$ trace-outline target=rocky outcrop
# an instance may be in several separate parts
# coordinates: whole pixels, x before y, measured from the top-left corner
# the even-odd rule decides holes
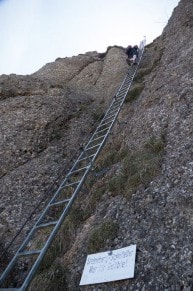
[[[47,65],[31,76],[4,75],[0,76],[0,90],[1,106],[0,113],[1,123],[0,154],[1,168],[0,173],[1,181],[0,230],[5,242],[10,240],[26,219],[31,211],[59,174],[65,167],[84,141],[113,96],[117,87],[120,83],[128,68],[125,61],[126,57],[123,48],[112,47],[103,57],[97,53],[89,53],[70,58],[58,59],[54,62]],[[114,63],[114,70],[112,74],[110,70]]]
[[[192,109],[193,73],[192,75],[193,57],[192,15],[193,3],[189,0],[181,0],[160,37],[146,47],[143,59],[119,119],[119,123],[115,127],[112,135],[97,162],[93,175],[88,178],[87,187],[78,198],[60,232],[53,247],[46,257],[41,269],[32,284],[32,290],[59,290],[64,287],[69,290],[191,290],[193,282],[192,260],[193,256],[192,243],[193,237],[192,224],[193,218],[192,205],[193,201],[192,182],[193,173],[192,128],[193,120]],[[73,153],[70,149],[77,148],[82,139],[92,127],[94,122],[92,113],[98,108],[104,109],[113,97],[127,70],[126,58],[122,48],[112,47],[103,55],[93,52],[68,59],[58,59],[54,63],[48,64],[32,76],[25,78],[33,78],[38,84],[32,88],[40,88],[47,93],[24,96],[17,95],[2,98],[3,135],[8,144],[2,143],[2,161],[3,169],[1,181],[4,204],[1,209],[2,226],[4,230],[10,230],[13,234],[12,224],[18,227],[21,220],[25,220],[25,209],[35,204],[35,199],[40,197],[50,183],[57,176],[65,161],[69,160]],[[134,279],[89,286],[79,287],[80,279],[87,254],[89,253],[124,247],[131,244],[137,244],[137,253]]]

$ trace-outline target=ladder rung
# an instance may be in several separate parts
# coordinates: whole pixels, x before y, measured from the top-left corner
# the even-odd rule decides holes
[[[128,92],[129,89],[128,88],[124,90],[121,90],[119,93],[119,94],[124,95]]]
[[[78,160],[78,162],[80,162],[93,157],[95,155],[93,154],[91,155],[90,155]],[[77,182],[76,181],[76,183],[77,183]],[[67,186],[68,186],[68,185],[67,184]]]
[[[100,126],[103,126],[108,124],[112,122],[111,120],[105,123],[101,123]]]
[[[97,134],[109,129],[109,127],[106,128],[99,131],[96,131],[95,135],[96,134]]]
[[[121,94],[123,95],[120,95],[120,99],[122,103],[123,97],[124,99],[125,94]],[[120,105],[121,105],[121,104],[120,103]]]
[[[18,256],[25,256],[39,254],[41,253],[41,250],[33,250],[31,251],[26,251],[20,252],[19,251]]]
[[[65,184],[65,185],[60,187],[60,189],[63,189],[68,187],[72,187],[79,183],[81,181],[79,180],[77,181],[69,184]]]
[[[106,117],[108,118],[105,117],[103,121],[107,120],[111,118],[114,118],[113,114],[112,116]]]
[[[115,116],[116,112],[112,113],[108,113],[104,118],[104,121],[106,119],[113,118]],[[118,111],[118,108],[117,109]]]
[[[125,80],[125,84],[131,83],[132,79],[132,76],[128,76],[126,82]]]
[[[96,147],[98,147],[102,144],[100,143],[98,144],[88,148],[85,148],[86,151],[92,149]]]
[[[128,85],[123,88],[121,88],[119,92],[123,91],[127,91],[129,87],[129,84],[126,84]]]
[[[71,199],[66,199],[64,200],[58,201],[51,204],[50,203],[50,208],[52,206],[56,206],[62,204],[68,203],[70,200]],[[57,223],[57,222],[56,221],[56,223]]]
[[[124,88],[128,88],[128,84],[129,85],[131,81],[131,77],[127,78],[127,80],[125,82],[124,86],[121,88],[120,89],[120,90]]]
[[[132,78],[130,77],[126,80],[125,87],[127,86],[127,88],[130,84],[132,80]]]
[[[116,101],[117,100],[119,103],[122,99],[123,98],[119,96],[119,95],[118,93]],[[119,104],[119,106],[120,106],[120,105]]]
[[[106,116],[105,117],[109,115],[111,115],[115,113],[119,108],[120,106],[120,101],[119,104],[118,103],[115,107],[114,104],[108,112]]]
[[[120,102],[121,100],[120,105],[121,107],[121,104],[126,94],[123,95],[123,93],[120,97]]]
[[[69,173],[69,177],[70,176],[75,173],[77,173],[84,170],[88,168],[87,165],[86,167],[80,168]]]
[[[54,222],[43,223],[45,224],[36,225],[35,228],[42,228],[54,225],[56,225],[58,221],[52,221]],[[52,203],[51,205],[53,205]]]
[[[103,125],[106,125],[101,123],[98,127],[98,129],[102,128],[103,127],[105,126]],[[110,126],[106,127],[106,128],[110,128],[108,127]],[[103,129],[101,129],[101,130],[102,130]]]
[[[118,98],[116,96],[116,98],[112,104],[108,111],[108,113],[112,110],[118,108],[120,104],[119,105],[120,101],[116,99]]]
[[[128,90],[121,90],[118,94],[119,101],[121,101],[122,97],[127,91]]]
[[[117,111],[120,105],[118,106],[116,107],[118,108],[109,109],[111,110],[107,113],[110,114],[111,114]]]
[[[114,107],[119,106],[120,101],[118,99],[117,101],[117,96],[113,103],[110,109],[112,109],[112,107]]]
[[[119,93],[120,95],[120,92],[123,92],[128,90],[128,86],[125,87],[120,89]]]
[[[128,88],[128,87],[126,83],[120,88],[120,92],[123,88],[124,90]]]
[[[113,118],[116,114],[119,108],[119,107],[115,109],[117,110],[112,110],[114,111],[108,112],[108,113],[104,118],[104,120],[108,118]],[[102,122],[103,122],[103,121],[102,120]]]
[[[94,142],[106,136],[107,135],[102,135],[99,137],[94,139],[89,142],[90,143]]]
[[[128,85],[130,85],[131,84],[133,80],[133,76],[128,76],[125,84]]]

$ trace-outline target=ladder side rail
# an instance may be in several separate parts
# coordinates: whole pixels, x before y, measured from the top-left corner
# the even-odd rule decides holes
[[[110,131],[113,126],[118,115],[125,100],[127,94],[131,86],[132,82],[134,78],[140,62],[141,61],[142,53],[141,51],[139,58],[139,61],[137,67],[136,65],[133,73],[131,76],[129,73],[125,76],[124,80],[121,85],[116,95],[117,97],[121,89],[124,85],[127,80],[128,77],[130,77],[129,84],[126,92],[125,93],[123,98],[122,99],[121,103],[118,108],[116,113],[112,121],[111,125],[109,125],[109,128],[101,144],[96,153],[92,159],[93,164],[94,162],[95,161],[105,142],[107,137],[108,137]],[[101,123],[103,123],[106,117],[106,116],[110,110],[114,103],[116,99],[114,97],[114,99],[111,104],[105,115],[98,126],[96,130],[91,137],[86,146],[90,143],[91,143],[96,133],[98,128],[104,124]],[[86,150],[86,147],[85,148]]]
[[[129,79],[129,82],[132,82],[135,74],[136,72],[141,59],[143,51],[140,50],[139,56],[139,60],[137,65],[135,67],[134,72],[128,72],[125,77],[119,88],[112,101],[110,105],[105,114],[105,115],[99,124],[98,127],[99,127],[103,120],[104,118],[105,120],[106,115],[108,115],[108,114],[111,109],[111,108],[116,100],[116,98],[119,94],[121,90],[127,82]]]
[[[120,87],[113,99],[103,118],[100,122],[98,126],[97,125],[97,129],[100,127],[103,122],[103,121],[109,113],[111,111],[112,107],[117,100],[116,99],[116,98],[118,95],[121,89],[121,87]],[[124,79],[124,80],[121,85],[121,86],[124,85],[125,81],[127,78],[128,73],[125,78]]]
[[[107,139],[109,134],[110,134],[111,130],[114,125],[115,121],[116,123],[117,117],[118,116],[123,104],[125,99],[123,99],[119,108],[110,126],[109,127],[109,128],[102,142],[101,143],[101,144],[92,160],[93,160],[93,164],[94,163],[99,154]]]
[[[64,185],[68,179],[69,175],[68,173],[66,177],[59,187],[55,194],[50,201],[45,209],[42,213],[34,226],[20,247],[10,263],[2,275],[0,282],[6,278],[9,272],[10,272],[16,261],[20,252],[24,249],[33,235],[34,231],[35,233],[36,227],[39,223],[40,224],[48,210],[53,201],[55,200],[61,188],[61,185],[64,186]],[[120,108],[120,106],[106,134],[102,141],[100,146],[92,159],[92,161],[93,163],[96,159],[101,150],[102,146],[103,147],[106,140],[110,132],[110,131],[114,124],[118,114],[119,114]],[[69,173],[70,173],[75,169],[77,164],[79,160],[82,156],[82,152],[79,157],[74,164],[71,169]],[[88,141],[87,146],[92,139],[95,134],[94,132],[89,142]],[[81,181],[78,186],[83,183]],[[120,103],[123,104],[124,100]],[[101,124],[103,121],[102,119]],[[87,169],[86,173],[88,171]],[[71,203],[68,204],[71,205]]]
[[[90,171],[91,165],[90,166],[84,174],[77,188],[71,198],[69,202],[65,208],[57,223],[57,224],[52,231],[41,252],[27,276],[25,280],[22,285],[21,290],[26,290],[27,287],[31,281],[40,264],[48,249],[55,237],[57,233],[69,211],[74,201],[78,194],[81,189],[82,185]]]
[[[104,138],[102,144],[101,142],[101,146],[98,149],[94,157],[93,158],[93,164],[101,150],[104,145],[107,138],[114,124],[121,109],[125,100],[127,94],[131,86],[132,82],[134,78],[140,62],[142,57],[143,51],[142,51],[140,55],[138,63],[135,69],[130,82],[128,88],[127,92],[124,94],[124,98],[122,100],[119,108],[113,120],[111,125],[110,125],[108,130]],[[126,76],[121,86],[123,85],[127,78],[127,76]],[[115,100],[113,100],[112,105],[114,101]],[[118,91],[119,93],[119,90]]]
[[[51,199],[46,207],[40,216],[37,221],[28,234],[12,259],[5,270],[2,274],[0,278],[0,285],[1,285],[8,275],[10,271],[11,271],[17,260],[20,252],[24,249],[33,236],[33,235],[36,230],[36,226],[41,223],[41,222],[44,218],[49,208],[54,201],[57,197],[61,189],[61,184],[62,186],[68,181],[68,177],[70,176],[67,175],[60,185],[59,187],[52,198]],[[76,161],[72,168],[71,167],[71,171],[73,170],[77,161],[76,159]]]
[[[2,284],[14,266],[17,260],[20,253],[26,246],[30,240],[33,236],[34,232],[36,231],[36,227],[43,219],[50,206],[57,196],[58,193],[61,188],[59,188],[56,192],[55,194],[37,221],[20,247],[13,258],[12,259],[0,278],[0,284]],[[51,234],[53,233],[53,234],[47,241],[44,247],[43,246],[43,251],[37,259],[35,263],[28,274],[30,279],[31,277],[31,273],[35,272],[32,270],[36,270],[36,264],[38,264],[39,266],[40,257],[42,261],[42,259],[49,246],[47,244],[48,240],[50,242],[49,245],[50,245],[53,239],[61,224],[61,219],[66,216],[73,202],[77,195],[79,189],[82,185],[90,169],[89,170],[89,166],[87,170],[84,174],[82,178],[70,200],[64,210],[57,224],[52,231]],[[27,280],[28,277],[27,275],[26,279],[28,283],[31,282]],[[67,179],[68,178],[64,179],[67,180]]]

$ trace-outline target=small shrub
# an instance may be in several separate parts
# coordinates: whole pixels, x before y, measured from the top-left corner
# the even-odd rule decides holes
[[[142,68],[138,70],[136,75],[134,79],[135,82],[140,82],[138,83],[142,82],[145,76],[151,73],[152,69],[152,67],[148,67],[146,68]]]
[[[125,185],[125,195],[131,194],[137,190],[139,186],[147,187],[148,185],[151,181],[158,173],[160,169],[160,160],[156,153],[148,152],[145,150],[140,151],[137,155],[133,155],[129,158],[132,165],[133,163],[133,169],[134,169],[132,173],[130,171],[130,174]],[[127,171],[127,168],[123,170]],[[129,169],[129,171],[131,167],[130,165]]]
[[[154,136],[150,138],[149,141],[148,140],[145,144],[145,148],[149,149],[153,152],[155,153],[159,153],[163,151],[164,149],[165,144],[164,137],[165,136],[160,136],[162,137],[158,139],[157,140]]]
[[[142,149],[129,154],[123,159],[121,172],[119,175],[112,178],[109,183],[109,190],[112,194],[112,195],[124,193],[126,196],[131,194],[135,192],[140,186],[147,187],[153,178],[159,173],[161,164],[161,156],[163,152],[165,144],[163,136],[157,140],[154,136],[144,144],[144,147]]]
[[[119,162],[126,156],[128,151],[126,147],[122,148],[120,143],[115,143],[113,146],[113,148],[106,148],[106,151],[98,158],[97,163],[96,169],[98,170],[100,168],[106,168],[115,164],[118,162]]]
[[[125,101],[127,104],[127,102],[131,102],[137,98],[140,94],[144,88],[144,84],[138,84],[134,86],[133,89],[132,89],[128,92],[128,96],[127,94]]]
[[[95,188],[93,192],[92,190],[90,197],[91,197],[86,207],[85,213],[84,214],[84,218],[87,219],[95,210],[97,205],[105,192],[105,186],[103,186],[99,188]]]
[[[68,220],[70,227],[75,228],[75,227],[80,225],[80,223],[84,221],[84,210],[79,207],[72,207],[72,209],[70,211],[68,216]]]
[[[30,291],[37,290],[35,291],[48,290],[46,291],[59,290],[57,291],[67,290],[67,284],[66,279],[67,273],[67,269],[65,266],[65,270],[59,263],[52,262],[52,264],[48,270],[44,270],[44,271],[40,273],[39,270],[35,277],[33,281],[31,283],[28,289]]]
[[[65,269],[60,265],[59,264],[55,266],[55,268],[49,272],[49,285],[48,285],[46,290],[49,291],[57,290],[58,291],[62,291],[66,289],[67,288],[66,275],[67,272],[65,267]]]
[[[88,243],[88,253],[93,253],[102,250],[105,246],[107,240],[112,240],[117,236],[118,230],[119,228],[117,223],[111,221],[107,221],[103,223],[100,226],[93,230],[90,236]]]
[[[70,243],[70,240],[75,232],[75,229],[83,222],[85,218],[85,214],[83,210],[79,207],[72,207],[72,208],[69,213],[59,232],[52,243],[49,249],[44,258],[40,267],[40,272],[42,272],[46,269],[50,268],[54,260],[62,254],[68,247]],[[40,240],[39,245],[41,242]],[[41,247],[43,246],[42,244]]]
[[[41,264],[39,269],[39,273],[45,272],[44,271],[49,269],[52,265],[55,259],[60,256],[60,255],[62,251],[63,246],[62,245],[62,241],[60,237],[61,236],[56,236],[56,237],[51,245],[44,258]]]
[[[114,177],[110,180],[109,185],[109,191],[113,194],[120,194],[124,191],[125,187],[125,184],[127,177],[126,175],[121,174],[119,175]]]
[[[153,62],[152,69],[153,69],[158,66],[160,62],[163,55],[164,50],[163,46],[161,49],[160,47],[158,54],[156,58]]]

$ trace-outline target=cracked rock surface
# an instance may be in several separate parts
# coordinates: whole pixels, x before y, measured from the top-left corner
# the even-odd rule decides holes
[[[181,0],[160,37],[146,47],[136,82],[144,85],[139,95],[131,102],[126,102],[120,114],[119,123],[115,125],[114,131],[107,144],[107,149],[101,153],[103,161],[112,151],[111,164],[95,171],[92,178],[88,181],[92,186],[87,185],[88,191],[82,192],[75,205],[74,217],[69,215],[70,230],[63,228],[59,235],[61,251],[51,264],[37,275],[31,286],[32,290],[69,290],[100,291],[105,290],[139,290],[190,291],[193,287],[193,171],[193,151],[192,147],[193,133],[193,37],[192,33],[193,21],[192,15],[193,3],[189,0]],[[72,156],[74,147],[78,145],[86,135],[94,123],[92,112],[97,108],[106,108],[123,79],[128,68],[124,51],[121,47],[110,47],[104,55],[93,52],[71,58],[59,59],[45,66],[33,75],[26,78],[33,78],[34,86],[31,95],[14,94],[0,95],[2,104],[1,108],[2,130],[1,162],[3,166],[1,176],[2,201],[0,217],[2,234],[8,239],[27,214],[26,208],[32,207],[36,198],[40,197],[47,187],[55,178],[65,162]],[[79,287],[79,284],[86,258],[89,253],[89,243],[94,231],[99,229],[106,221],[118,226],[116,236],[106,239],[98,251],[111,250],[137,244],[135,275],[133,279]],[[123,158],[117,161],[114,156],[124,148],[130,153],[140,153],[144,146],[152,137],[164,140],[164,146],[160,162],[160,168],[146,185],[141,184],[126,196],[128,189],[120,186],[115,192],[111,191],[110,185],[114,176],[118,177],[123,171]],[[1,76],[3,84],[0,92],[6,92],[6,76]],[[21,80],[25,78],[21,76],[8,76],[11,78]],[[140,167],[147,168],[144,160]],[[84,220],[80,213],[84,213]]]

